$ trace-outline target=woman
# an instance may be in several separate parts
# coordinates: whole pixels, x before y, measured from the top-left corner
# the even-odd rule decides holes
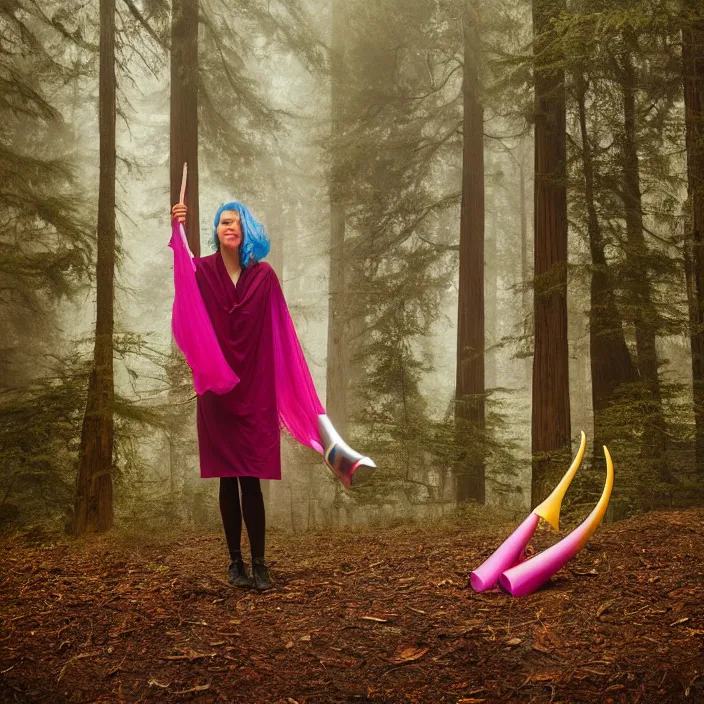
[[[220,477],[219,502],[230,559],[229,582],[238,587],[252,587],[264,592],[273,586],[265,559],[265,512],[260,479],[281,479],[280,450],[280,432],[274,374],[274,347],[269,300],[272,290],[281,288],[272,267],[261,260],[269,252],[269,242],[262,227],[245,206],[233,201],[219,208],[214,221],[215,254],[194,259],[196,281],[225,360],[239,380],[232,390],[222,394],[207,391],[197,396],[197,423],[201,477]],[[251,548],[252,576],[245,564],[241,551],[242,517],[246,526]],[[172,219],[185,224],[187,208],[183,203],[172,208]]]

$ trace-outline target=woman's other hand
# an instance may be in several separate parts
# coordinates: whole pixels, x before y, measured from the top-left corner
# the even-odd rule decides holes
[[[185,224],[188,210],[186,204],[179,203],[174,205],[172,209],[172,220],[175,219],[181,224]]]

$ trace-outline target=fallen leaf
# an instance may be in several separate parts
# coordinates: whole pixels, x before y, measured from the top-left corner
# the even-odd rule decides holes
[[[519,645],[522,641],[519,637],[515,637],[506,641],[505,644],[509,646],[515,646]]]
[[[290,649],[294,647],[294,642],[292,641],[290,641],[285,644],[286,649]]]
[[[304,642],[310,642],[311,640],[311,636],[309,635],[305,635],[301,637],[300,640]]]
[[[392,661],[398,663],[414,662],[420,659],[428,652],[429,648],[427,647],[422,648],[412,647],[404,647]]]

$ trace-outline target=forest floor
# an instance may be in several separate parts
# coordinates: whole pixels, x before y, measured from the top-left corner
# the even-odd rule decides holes
[[[601,527],[581,554],[540,591],[518,600],[498,591],[478,594],[468,588],[468,575],[501,541],[497,528],[490,532],[479,518],[429,527],[409,526],[379,530],[270,536],[268,554],[277,589],[261,594],[228,586],[223,541],[220,533],[134,540],[115,534],[74,543],[67,540],[47,546],[33,546],[19,537],[0,544],[0,700],[10,702],[260,702],[308,704],[354,702],[473,703],[488,702],[704,702],[704,510],[653,514]],[[555,541],[555,533],[540,528],[533,541],[539,550]]]

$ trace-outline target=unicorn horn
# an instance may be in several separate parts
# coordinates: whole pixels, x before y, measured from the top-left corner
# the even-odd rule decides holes
[[[557,530],[559,523],[559,517],[562,500],[582,461],[586,447],[586,435],[582,430],[581,435],[580,447],[570,467],[548,498],[532,511],[529,515],[492,555],[470,575],[470,584],[475,591],[481,592],[491,588],[496,585],[501,574],[520,561],[524,550],[535,530],[541,516]]]
[[[607,467],[607,475],[601,498],[591,513],[584,522],[563,539],[543,552],[520,564],[513,566],[499,577],[499,586],[516,597],[529,594],[544,584],[560,569],[581,550],[601,522],[606,511],[613,487],[614,475],[613,463],[608,449],[603,446]]]

